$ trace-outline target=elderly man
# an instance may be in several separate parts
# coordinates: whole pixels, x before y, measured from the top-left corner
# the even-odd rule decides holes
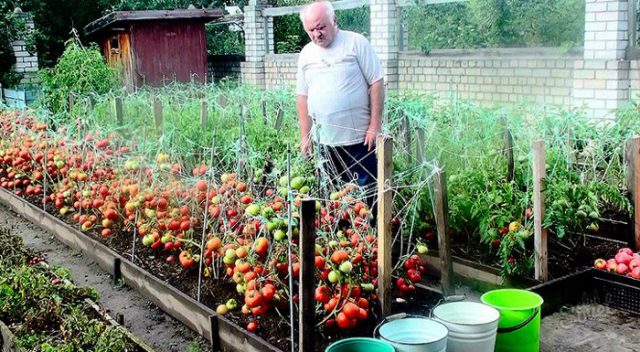
[[[303,48],[299,56],[297,75],[297,107],[301,130],[301,151],[304,156],[309,156],[312,149],[312,140],[318,139],[324,157],[330,161],[330,167],[325,167],[335,179],[340,178],[344,181],[356,181],[361,187],[375,183],[376,171],[375,140],[381,129],[381,119],[384,101],[383,73],[380,62],[366,38],[359,34],[338,29],[334,8],[328,1],[310,3],[299,13],[305,30],[312,41]]]

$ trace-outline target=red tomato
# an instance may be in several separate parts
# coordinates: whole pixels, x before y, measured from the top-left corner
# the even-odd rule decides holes
[[[315,300],[318,302],[325,304],[330,301],[331,290],[326,286],[318,286],[315,291]]]
[[[250,332],[254,332],[258,327],[258,323],[255,321],[253,321],[249,323],[248,322],[247,329]]]

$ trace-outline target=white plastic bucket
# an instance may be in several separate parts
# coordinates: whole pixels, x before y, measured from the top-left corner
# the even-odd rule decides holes
[[[434,308],[432,312],[432,317],[446,326],[449,331],[447,351],[451,352],[493,352],[495,347],[497,329],[500,316],[500,312],[496,309],[485,304],[472,302],[457,302],[440,305]]]
[[[393,345],[398,352],[446,352],[448,331],[447,327],[437,321],[424,317],[416,316],[412,316],[402,313],[386,318],[374,331],[374,337],[381,339]]]

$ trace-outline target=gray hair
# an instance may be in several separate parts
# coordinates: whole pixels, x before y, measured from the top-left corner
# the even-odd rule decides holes
[[[318,2],[316,3],[320,3],[324,6],[325,10],[325,15],[332,20],[336,19],[335,18],[335,11],[333,6],[331,2],[329,1],[316,1]],[[300,19],[304,26],[304,24],[305,19],[307,12],[307,11],[310,5],[316,2],[312,2],[312,3],[306,5],[301,9],[300,14]]]

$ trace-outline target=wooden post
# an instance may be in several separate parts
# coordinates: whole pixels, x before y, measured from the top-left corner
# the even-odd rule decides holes
[[[163,108],[162,103],[159,98],[159,97],[154,95],[153,100],[153,114],[156,127],[157,130],[161,133],[163,132],[162,128],[163,120]]]
[[[542,226],[545,208],[545,199],[543,190],[544,186],[543,182],[546,175],[546,159],[544,141],[540,140],[533,141],[533,183],[534,239],[534,246],[535,252],[534,256],[535,266],[535,279],[542,281],[548,280],[548,260],[547,237],[547,230]]]
[[[278,106],[278,109],[275,124],[275,128],[278,132],[280,130],[282,123],[284,112],[282,106]]]
[[[123,124],[123,109],[122,98],[120,97],[115,97],[114,100],[114,108],[117,125],[118,126],[122,126]]]
[[[208,116],[208,109],[207,102],[203,99],[202,98],[200,105],[200,120],[201,126],[204,130],[206,127]]]
[[[417,131],[417,136],[416,155],[417,163],[420,164],[424,161],[425,135],[424,131],[422,128],[418,128]]]
[[[510,129],[506,128],[505,131],[506,147],[507,163],[507,180],[510,182],[514,180],[515,176],[514,154],[513,149],[513,140],[512,135]]]
[[[438,170],[434,177],[434,200],[439,250],[439,258],[441,269],[441,284],[444,297],[456,294],[452,284],[453,272],[453,267],[448,222],[448,202],[446,180],[446,173],[442,170]]]
[[[225,108],[227,105],[227,99],[225,95],[224,94],[220,94],[218,97],[218,104],[221,108]]]
[[[406,113],[402,112],[403,118],[403,128],[405,136],[405,139],[407,147],[407,151],[408,163],[411,164],[412,157],[411,142],[411,137],[412,133],[411,132],[410,123],[408,117]]]
[[[301,221],[299,255],[300,265],[299,306],[299,342],[298,351],[307,352],[313,352],[315,343],[314,339],[315,323],[315,300],[314,296],[315,288],[315,220],[316,212],[315,207],[316,203],[316,199],[303,199],[301,206]]]
[[[73,93],[69,92],[68,95],[68,110],[70,114],[73,109],[74,105],[74,98]]]
[[[636,135],[627,142],[625,150],[625,156],[628,166],[627,183],[630,194],[633,207],[633,220],[631,226],[631,230],[632,238],[629,242],[634,245],[636,250],[640,250],[640,136]]]
[[[505,130],[505,147],[504,152],[507,158],[507,178],[508,182],[513,181],[515,177],[515,173],[514,169],[515,167],[514,163],[513,142],[513,138],[510,130],[507,126],[506,120],[504,116],[500,117],[500,121],[503,126]]]
[[[393,165],[392,161],[393,139],[379,135],[376,142],[377,156],[378,161],[377,174],[378,193],[377,212],[378,250],[378,257],[377,261],[378,271],[377,285],[381,311],[381,319],[389,315],[391,311],[391,296],[392,250],[392,236],[391,225],[393,204],[392,201],[392,175]]]
[[[266,124],[267,118],[267,105],[266,100],[263,96],[261,101],[262,107],[262,112],[263,118]]]

